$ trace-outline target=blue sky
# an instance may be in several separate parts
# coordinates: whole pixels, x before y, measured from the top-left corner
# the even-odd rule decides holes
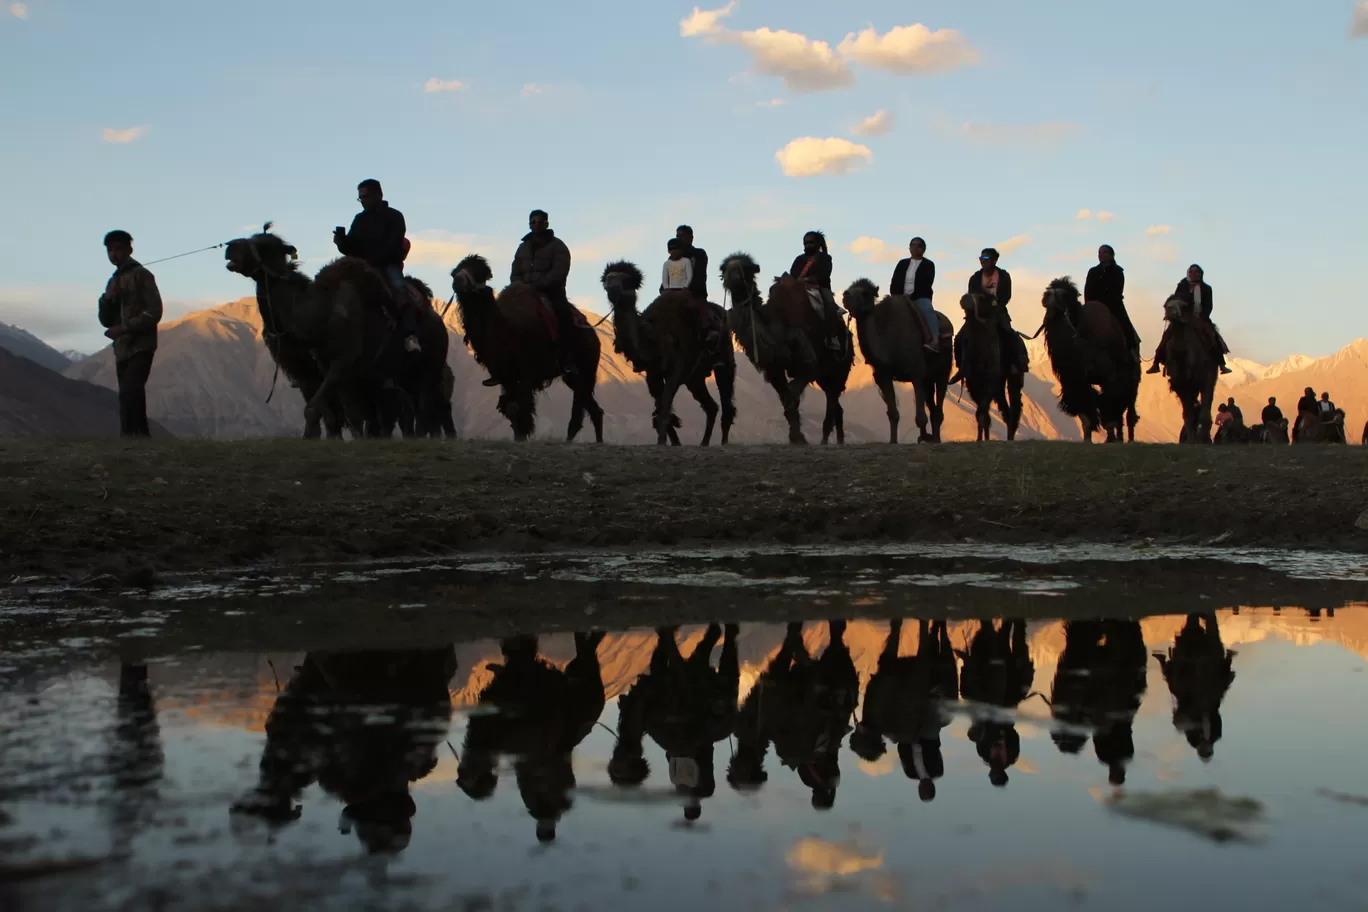
[[[6,217],[0,221],[0,320],[26,326],[59,345],[91,350],[102,344],[93,306],[109,271],[99,239],[111,226],[129,229],[144,261],[227,240],[270,218],[313,266],[331,256],[330,229],[355,214],[354,184],[373,175],[406,216],[416,247],[411,269],[448,294],[447,272],[465,250],[488,253],[503,273],[531,208],[544,207],[575,255],[571,296],[601,307],[597,276],[608,259],[631,257],[654,271],[676,223],[687,220],[715,259],[736,248],[753,252],[769,275],[784,270],[810,226],[828,232],[839,284],[868,273],[886,287],[894,258],[913,233],[925,236],[940,268],[938,307],[951,308],[981,245],[1013,248],[1002,260],[1018,279],[1017,322],[1035,323],[1040,284],[1053,274],[1083,275],[1098,243],[1113,243],[1129,276],[1128,304],[1148,342],[1156,339],[1161,302],[1190,262],[1202,262],[1217,293],[1217,317],[1237,353],[1268,362],[1296,351],[1323,355],[1364,334],[1362,277],[1368,213],[1368,37],[1350,37],[1367,13],[1348,0],[1281,6],[1230,0],[1114,2],[740,0],[725,16],[691,18],[695,7],[650,0],[500,3],[328,0],[239,0],[235,3],[67,0],[0,1],[0,164],[7,178]],[[172,314],[247,295],[251,287],[210,252],[155,268]],[[849,152],[848,161],[798,155],[788,170],[842,171],[789,177],[775,153],[806,137]],[[858,124],[882,110],[891,130],[857,136]]]

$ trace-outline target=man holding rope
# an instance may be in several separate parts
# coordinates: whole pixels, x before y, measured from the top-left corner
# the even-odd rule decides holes
[[[119,396],[121,437],[150,437],[145,389],[158,343],[158,324],[163,314],[163,306],[153,273],[132,258],[132,237],[127,231],[113,230],[104,237],[108,260],[117,268],[99,301],[98,317],[107,337],[113,341]]]

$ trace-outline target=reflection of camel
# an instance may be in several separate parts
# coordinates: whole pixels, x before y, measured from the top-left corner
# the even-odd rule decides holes
[[[415,809],[408,785],[427,776],[437,764],[436,750],[445,735],[451,712],[448,684],[457,666],[452,645],[432,649],[308,654],[274,705],[265,725],[266,739],[256,789],[234,805],[233,811],[260,816],[277,825],[297,819],[302,810],[294,804],[300,792],[314,782],[344,803],[343,833],[355,827],[358,839],[372,852],[399,852],[408,846]]]
[[[918,781],[918,792],[924,802],[935,798],[935,780],[944,773],[939,731],[950,721],[942,703],[955,701],[958,693],[957,668],[945,621],[920,621],[918,653],[907,658],[898,654],[902,620],[893,620],[875,672],[866,687],[861,722],[851,736],[851,748],[866,761],[874,761],[886,754],[885,737],[896,744],[903,771],[908,778]]]
[[[812,790],[812,805],[821,811],[833,807],[840,776],[838,752],[858,700],[859,678],[844,638],[845,621],[829,621],[830,643],[818,661],[812,659],[802,640],[802,624],[790,623],[779,651],[759,678],[740,711],[737,722],[737,750],[728,769],[728,782],[735,788],[759,787],[768,779],[763,767],[770,742],[782,764],[797,771],[803,783]]]
[[[1026,641],[1026,622],[1019,619],[1009,619],[996,626],[990,621],[981,621],[967,651],[959,653],[963,660],[960,691],[964,700],[981,705],[972,711],[973,720],[967,735],[975,743],[978,754],[990,768],[990,783],[1003,788],[1008,782],[1007,769],[1015,764],[1020,755],[1020,736],[1013,722],[1003,720],[1002,714],[992,709],[1013,711],[1028,696],[1034,677],[1034,668]]]
[[[1096,757],[1109,768],[1109,781],[1116,786],[1124,783],[1127,765],[1134,756],[1133,721],[1145,691],[1147,655],[1141,625],[1135,621],[1108,620],[1104,621],[1072,621],[1065,624],[1066,646],[1059,659],[1051,697],[1052,715],[1056,721],[1070,726],[1091,728]],[[1063,753],[1078,753],[1087,742],[1088,735],[1057,728],[1052,738]]]
[[[727,738],[735,726],[740,677],[735,625],[727,625],[718,669],[711,668],[711,655],[724,631],[718,624],[712,624],[687,660],[681,654],[675,639],[676,628],[661,628],[649,669],[619,701],[619,740],[609,765],[610,778],[616,785],[633,786],[643,783],[650,771],[641,744],[647,734],[666,752],[672,786],[686,799],[685,818],[692,821],[701,817],[701,801],[715,794],[714,744]]]
[[[1232,666],[1235,653],[1224,648],[1215,614],[1195,615],[1188,615],[1186,624],[1167,653],[1155,653],[1174,700],[1173,725],[1182,733],[1204,762],[1209,761],[1214,751],[1214,744],[1222,737],[1221,703],[1235,676]]]
[[[537,839],[545,843],[555,839],[557,821],[572,805],[569,793],[576,786],[571,760],[573,750],[585,739],[603,711],[605,700],[597,650],[604,633],[575,633],[576,656],[562,672],[538,656],[538,639],[528,636],[512,637],[501,642],[505,663],[489,665],[495,677],[480,695],[479,705],[494,711],[473,716],[469,721],[458,773],[458,785],[474,800],[490,798],[498,782],[497,765],[499,756],[514,756],[515,779],[525,807],[536,822]]]

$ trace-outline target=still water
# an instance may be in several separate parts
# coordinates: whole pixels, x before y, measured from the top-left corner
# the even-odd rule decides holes
[[[1368,843],[1367,608],[1224,607],[1188,614],[1052,618],[1050,593],[1069,581],[1053,574],[1040,579],[1028,614],[1018,593],[1003,591],[997,618],[975,596],[975,619],[949,614],[827,620],[810,600],[808,620],[708,623],[708,596],[689,596],[700,623],[655,629],[584,630],[368,649],[365,642],[305,652],[216,651],[169,642],[138,650],[94,651],[78,636],[0,655],[0,909],[1049,909],[1364,907],[1368,900]],[[943,591],[983,582],[941,579]]]

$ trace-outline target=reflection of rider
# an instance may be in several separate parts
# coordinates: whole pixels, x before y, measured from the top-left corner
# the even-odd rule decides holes
[[[844,350],[844,328],[831,286],[833,261],[828,252],[825,236],[819,231],[810,231],[803,236],[804,253],[795,258],[788,272],[791,276],[820,291],[823,303],[824,327],[828,348],[839,353]]]
[[[1185,625],[1167,654],[1155,653],[1174,700],[1173,725],[1182,733],[1204,762],[1209,761],[1214,753],[1214,744],[1222,737],[1221,703],[1235,676],[1232,666],[1235,652],[1224,649],[1216,616],[1208,615],[1189,615]]]
[[[529,233],[524,236],[515,254],[511,271],[511,282],[531,285],[546,298],[555,313],[560,339],[561,370],[567,378],[573,377],[577,371],[574,355],[578,341],[575,323],[575,313],[567,297],[566,285],[571,265],[571,254],[565,243],[557,237],[549,225],[549,216],[544,210],[533,210],[529,216]]]
[[[1098,252],[1099,264],[1091,268],[1087,275],[1084,291],[1084,301],[1096,301],[1105,304],[1126,335],[1129,347],[1138,363],[1140,339],[1127,312],[1124,302],[1125,274],[1121,266],[1116,263],[1114,249],[1109,245],[1102,245]],[[1079,314],[1070,314],[1077,323]]]
[[[974,712],[968,736],[975,744],[979,755],[990,768],[990,783],[1003,788],[1008,782],[1007,769],[1015,764],[1020,754],[1020,737],[1012,721],[1003,721],[1000,714],[988,708],[1014,710],[1027,696],[1034,678],[1034,668],[1026,641],[1026,625],[1023,620],[1007,619],[998,628],[990,621],[982,621],[966,652],[961,654],[964,661],[961,673],[960,691],[963,699],[981,705]]]
[[[1124,784],[1127,765],[1134,756],[1133,721],[1144,694],[1147,658],[1141,627],[1137,621],[1070,621],[1065,626],[1065,648],[1059,660],[1051,694],[1052,715],[1058,725],[1051,736],[1061,752],[1078,754],[1089,738],[1078,729],[1091,727],[1095,753],[1099,761],[1108,767],[1110,783],[1117,785]]]
[[[383,274],[389,283],[395,303],[400,332],[405,338],[405,348],[412,352],[419,351],[417,314],[403,272],[406,249],[405,241],[406,225],[403,215],[384,200],[380,182],[369,178],[358,185],[358,199],[364,209],[354,217],[350,231],[337,226],[334,231],[334,244],[343,255],[361,258]]]
[[[1211,322],[1213,307],[1212,287],[1204,281],[1204,270],[1198,265],[1194,264],[1189,267],[1186,278],[1178,283],[1173,295],[1189,306],[1193,315],[1201,318],[1201,322],[1210,328],[1215,344],[1215,353],[1219,361],[1220,374],[1231,374],[1231,370],[1226,364],[1225,358],[1228,348],[1216,327]],[[1155,353],[1154,362],[1147,371],[1150,375],[1159,373],[1166,360],[1167,346],[1174,325],[1168,322]]]
[[[687,660],[681,654],[675,639],[676,628],[660,628],[650,668],[619,701],[619,739],[608,768],[614,785],[633,786],[643,783],[649,772],[641,744],[647,733],[666,753],[671,783],[685,802],[685,819],[692,821],[701,817],[701,802],[715,792],[714,744],[728,737],[735,725],[740,677],[735,625],[727,625],[719,666],[715,671],[710,664],[711,655],[724,631],[713,623]]]
[[[1012,281],[1010,273],[998,267],[999,253],[995,248],[984,248],[979,257],[980,269],[971,276],[968,283],[968,293],[973,294],[983,294],[994,299],[1000,308],[1002,318],[999,324],[1009,373],[1025,374],[1029,367],[1028,356],[1024,341],[1012,326],[1010,314],[1008,309],[1012,296]]]

